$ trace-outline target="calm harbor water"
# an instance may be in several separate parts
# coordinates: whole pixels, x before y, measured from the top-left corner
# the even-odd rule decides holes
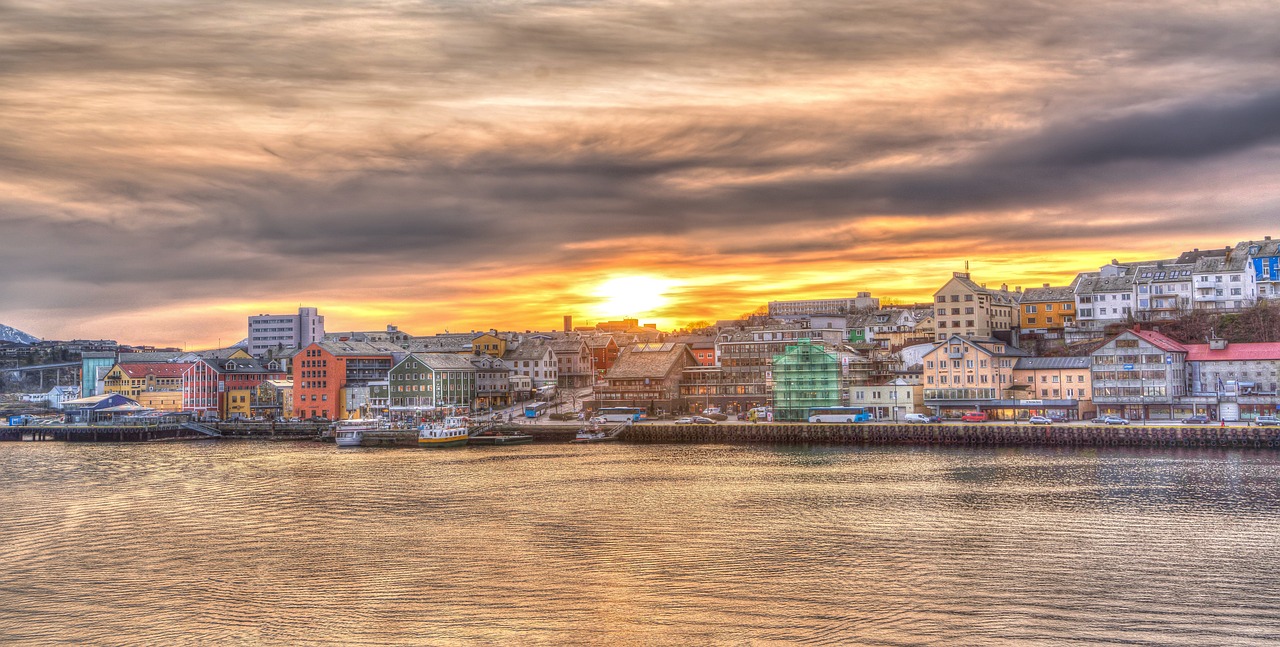
[[[1276,644],[1280,631],[1280,454],[1263,451],[964,449],[644,445],[541,445],[430,451],[411,448],[342,450],[315,443],[204,442],[136,445],[0,443],[0,643],[193,644],[272,645],[313,644],[783,644],[951,645],[1106,644],[1226,645]]]

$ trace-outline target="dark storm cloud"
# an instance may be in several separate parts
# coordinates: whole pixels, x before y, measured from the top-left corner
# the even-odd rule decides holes
[[[1153,230],[1221,241],[1203,211],[1217,192],[1246,197],[1229,207],[1233,223],[1267,225],[1277,186],[1256,182],[1259,168],[1275,168],[1280,120],[1280,88],[1274,86],[1280,11],[1248,4],[1143,6],[1111,3],[961,2],[666,3],[425,3],[394,5],[330,2],[124,3],[0,3],[0,271],[63,287],[37,294],[11,283],[0,296],[50,307],[60,298],[121,309],[156,294],[193,302],[240,289],[281,292],[331,277],[336,262],[349,280],[451,268],[537,265],[566,270],[609,262],[627,249],[673,264],[683,240],[697,241],[689,268],[728,267],[739,254],[783,266],[818,259],[899,260],[954,241],[1012,244],[1048,240],[1093,248]],[[778,236],[778,225],[832,230],[887,220],[904,224],[883,232]]]

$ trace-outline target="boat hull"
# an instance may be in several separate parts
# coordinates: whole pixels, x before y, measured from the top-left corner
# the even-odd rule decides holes
[[[509,435],[505,436],[474,436],[469,439],[469,444],[478,445],[512,445],[527,444],[533,442],[533,437],[529,435]]]
[[[430,448],[442,448],[464,446],[468,443],[469,438],[465,436],[459,437],[429,438],[419,438],[418,443],[419,447]]]
[[[335,444],[339,447],[356,447],[361,445],[362,438],[362,434],[352,434],[350,435],[342,435],[335,437]]]

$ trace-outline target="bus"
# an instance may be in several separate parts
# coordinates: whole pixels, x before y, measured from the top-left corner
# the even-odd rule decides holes
[[[537,418],[545,414],[549,406],[549,403],[541,401],[535,401],[524,406],[524,414],[526,418]]]
[[[813,423],[844,423],[867,422],[873,418],[865,407],[815,407],[809,409],[808,422]]]
[[[643,416],[645,410],[641,408],[621,407],[603,407],[594,414],[598,417],[604,418],[606,422],[639,422]]]

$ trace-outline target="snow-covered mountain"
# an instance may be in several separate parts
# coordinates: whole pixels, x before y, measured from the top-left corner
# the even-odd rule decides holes
[[[29,345],[40,341],[40,339],[29,334],[6,325],[0,324],[0,341],[6,341],[19,343]]]

